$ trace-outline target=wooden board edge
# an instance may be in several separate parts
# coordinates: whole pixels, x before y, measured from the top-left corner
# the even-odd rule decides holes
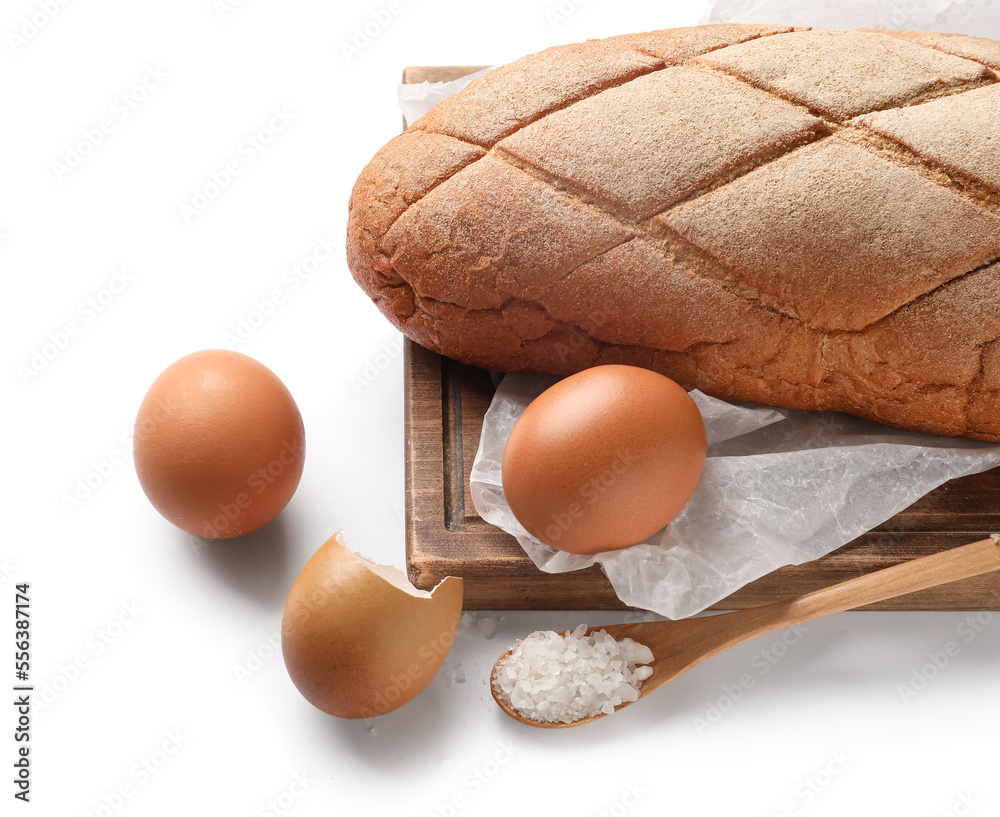
[[[453,81],[485,69],[488,65],[478,65],[474,66],[408,66],[403,69],[402,80],[403,84],[418,84],[425,81],[430,82],[444,82]]]

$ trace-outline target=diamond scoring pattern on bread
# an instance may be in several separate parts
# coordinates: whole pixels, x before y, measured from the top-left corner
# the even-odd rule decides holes
[[[757,39],[715,51],[694,61],[733,73],[752,85],[800,103],[833,120],[839,121],[870,111],[901,105],[921,95],[971,83],[991,81],[992,73],[982,65],[900,39],[867,32],[820,30],[793,32],[774,38]]]
[[[471,93],[468,108],[455,96],[449,111],[436,109],[409,130],[430,138],[436,130],[488,151],[413,199],[381,238],[366,214],[378,189],[399,184],[379,169],[363,173],[352,199],[348,251],[352,271],[387,316],[418,342],[456,358],[492,368],[566,373],[604,362],[628,362],[653,368],[718,396],[800,408],[836,408],[908,428],[1000,440],[1000,417],[985,408],[998,398],[1000,330],[983,342],[928,344],[927,365],[919,371],[885,354],[912,309],[931,309],[1000,257],[997,208],[928,169],[936,161],[914,142],[895,144],[890,162],[872,146],[821,135],[842,128],[837,120],[895,106],[905,111],[945,92],[957,100],[997,78],[985,65],[945,54],[943,48],[896,36],[869,34],[886,54],[904,55],[916,74],[887,91],[884,82],[867,80],[863,106],[842,98],[842,88],[824,88],[819,98],[796,96],[794,82],[764,98],[751,81],[745,90],[771,105],[821,107],[829,119],[807,135],[768,133],[726,156],[717,174],[681,181],[682,196],[661,178],[659,203],[644,180],[630,200],[627,184],[599,178],[576,165],[564,171],[539,151],[538,166],[505,150],[504,139],[527,146],[527,130],[545,131],[576,113],[642,83],[654,83],[673,64],[739,85],[748,79],[721,64],[757,42],[757,69],[789,38],[843,37],[846,32],[807,32],[734,25],[675,30],[596,41],[619,74],[590,81],[580,78],[580,55],[539,83],[542,92],[494,81],[491,91]],[[829,215],[803,221],[803,229],[825,229],[841,215],[857,232],[849,274],[817,256],[813,278],[766,288],[770,281],[810,273],[794,258],[791,272],[750,274],[720,249],[726,219],[718,212],[699,228],[685,220],[697,206],[703,213],[825,150],[859,158],[854,173],[880,175],[871,197],[894,203],[929,225],[933,218],[913,197],[939,202],[933,235],[908,248],[893,234],[891,213],[871,222],[856,217],[851,205],[829,198]],[[606,50],[610,45],[661,61],[628,77]],[[818,254],[843,252],[845,230],[798,236]],[[797,194],[807,211],[826,194],[816,174]],[[745,236],[766,256],[767,232],[754,236],[753,209],[745,217]],[[862,367],[859,341],[884,335]],[[948,47],[988,57],[988,48],[955,40]],[[712,108],[712,97],[692,101],[692,121]],[[521,60],[506,69],[511,78],[532,79]],[[946,409],[931,410],[932,396],[953,395]],[[679,155],[662,146],[657,160],[668,163]],[[496,107],[476,133],[475,118],[491,106]],[[848,293],[839,313],[829,292]],[[550,58],[544,53],[527,58],[536,69]],[[872,290],[872,298],[850,300],[853,290]],[[862,132],[869,124],[856,118],[846,131]],[[787,260],[772,251],[772,266],[781,269]],[[586,320],[603,301],[600,320]],[[864,280],[867,257],[885,262],[872,264]],[[800,72],[817,71],[814,58]],[[666,56],[649,43],[666,43]],[[770,139],[778,148],[759,150]],[[648,221],[652,208],[663,214]]]
[[[412,308],[412,302],[403,281],[381,249],[382,238],[405,210],[443,181],[453,176],[458,170],[485,155],[485,150],[444,136],[407,131],[393,139],[392,149],[379,152],[352,191],[350,210],[356,214],[352,239],[347,244],[349,264],[362,285],[370,291],[379,291],[394,300],[392,311],[396,313]],[[393,179],[392,186],[379,185],[380,180]]]
[[[459,94],[443,101],[411,126],[416,130],[446,134],[468,142],[488,147],[523,126],[527,122],[556,110],[568,103],[628,81],[665,66],[662,60],[640,52],[610,45],[599,40],[575,45],[557,47],[495,69],[468,86]]]
[[[987,38],[953,34],[928,32],[884,31],[880,30],[874,33],[889,35],[983,64],[995,70],[1000,70],[1000,42]]]
[[[509,293],[529,299],[582,263],[632,237],[632,232],[625,226],[573,198],[560,193],[489,154],[430,192],[400,217],[387,232],[383,242],[393,268],[407,281],[420,280],[419,294],[471,309],[498,308]]]
[[[742,84],[683,67],[673,67],[647,75],[584,100],[541,119],[499,142],[496,148],[563,181],[592,199],[599,199],[628,218],[642,220],[652,216],[732,170],[828,133],[826,123],[798,108],[787,105]],[[712,99],[713,105],[700,105],[702,99]],[[668,162],[661,160],[666,153],[674,159]]]
[[[915,173],[834,136],[789,154],[675,210],[662,219],[666,225],[813,328],[827,331],[864,329],[915,298],[976,267],[1000,257],[1000,220],[963,198]]]
[[[809,406],[818,406],[817,391],[822,375],[820,364],[820,335],[800,323],[722,288],[703,277],[692,275],[674,259],[668,258],[661,249],[645,239],[637,238],[614,248],[585,263],[547,289],[540,297],[540,303],[551,315],[566,324],[581,326],[608,343],[641,346],[684,355],[691,363],[685,369],[702,383],[710,382],[716,390],[747,395],[742,399],[759,400],[765,397],[761,385],[768,383],[768,397],[773,399],[776,383],[780,398]],[[644,295],[626,310],[616,311],[607,294],[614,291],[622,269],[631,270],[630,284]],[[750,337],[741,329],[749,322],[764,326],[766,330]],[[698,310],[690,309],[692,303],[700,304]]]
[[[767,25],[724,25],[668,30],[641,35],[631,35],[551,48],[494,69],[454,97],[445,100],[413,124],[414,129],[447,134],[468,142],[488,147],[531,122],[594,94],[703,53],[758,37],[791,31],[791,27]]]
[[[921,105],[882,111],[857,117],[856,124],[875,130],[951,171],[973,178],[996,193],[1000,193],[1000,96],[1000,83],[926,102]]]
[[[659,30],[650,32],[622,35],[605,39],[606,43],[645,53],[663,60],[666,65],[677,65],[693,57],[736,44],[763,37],[790,32],[796,30],[793,26],[748,24],[718,24],[714,25]]]

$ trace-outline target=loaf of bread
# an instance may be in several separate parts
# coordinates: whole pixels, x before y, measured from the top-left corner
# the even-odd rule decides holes
[[[790,408],[841,410],[902,428],[986,440],[1000,440],[1000,155],[1000,42],[981,38],[912,32],[808,30],[781,26],[729,24],[667,30],[556,47],[495,69],[428,113],[378,152],[357,181],[350,201],[347,252],[352,274],[390,320],[414,341],[452,358],[496,370],[564,374],[607,362],[646,366],[714,396]]]

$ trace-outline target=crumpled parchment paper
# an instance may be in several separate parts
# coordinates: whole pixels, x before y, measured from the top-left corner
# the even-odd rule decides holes
[[[558,378],[511,373],[502,380],[488,410],[470,480],[471,495],[479,516],[515,536],[534,563],[545,572],[567,572],[600,563],[621,601],[675,619],[698,613],[748,583],[784,565],[803,563],[832,551],[889,518],[947,480],[1000,465],[1000,445],[913,434],[834,412],[813,413],[734,405],[692,391],[707,428],[709,446],[705,469],[697,490],[679,516],[664,529],[635,547],[588,557],[557,551],[533,538],[515,519],[502,495],[501,466],[503,448],[512,426],[528,403]]]

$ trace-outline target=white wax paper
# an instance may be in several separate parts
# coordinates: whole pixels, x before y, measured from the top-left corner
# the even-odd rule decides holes
[[[1000,466],[1000,445],[925,436],[894,430],[841,414],[795,412],[732,405],[692,392],[705,420],[711,446],[702,479],[691,501],[671,524],[643,544],[621,551],[586,557],[558,552],[532,538],[511,515],[503,496],[500,475],[501,453],[511,427],[528,402],[556,379],[537,375],[507,375],[501,382],[486,419],[471,478],[471,495],[480,516],[515,536],[535,564],[545,572],[565,572],[600,563],[622,602],[675,619],[693,615],[780,566],[805,562],[832,551],[894,515],[946,480]],[[832,28],[889,28],[939,31],[1000,38],[1000,4],[982,0],[719,0],[707,4],[703,22],[768,22]],[[451,82],[399,86],[399,104],[408,125],[486,71]]]
[[[437,103],[457,93],[475,79],[492,69],[489,67],[480,71],[452,81],[433,83],[427,82],[407,84],[400,83],[397,88],[398,103],[404,118],[407,128]]]
[[[1000,465],[1000,445],[912,434],[834,412],[815,413],[737,406],[692,391],[706,425],[709,444],[705,469],[697,490],[678,517],[664,529],[635,547],[588,557],[554,550],[528,534],[508,509],[501,483],[501,456],[511,427],[531,400],[558,379],[539,375],[509,374],[502,381],[487,413],[470,480],[471,495],[479,516],[515,536],[534,563],[544,572],[567,572],[600,563],[621,601],[675,619],[698,613],[751,581],[787,564],[799,564],[828,553],[889,518],[947,480]]]
[[[817,28],[873,28],[967,34],[981,37],[1000,38],[1000,5],[994,0],[807,0],[714,0],[708,3],[701,22],[712,23],[740,22],[784,24]]]

